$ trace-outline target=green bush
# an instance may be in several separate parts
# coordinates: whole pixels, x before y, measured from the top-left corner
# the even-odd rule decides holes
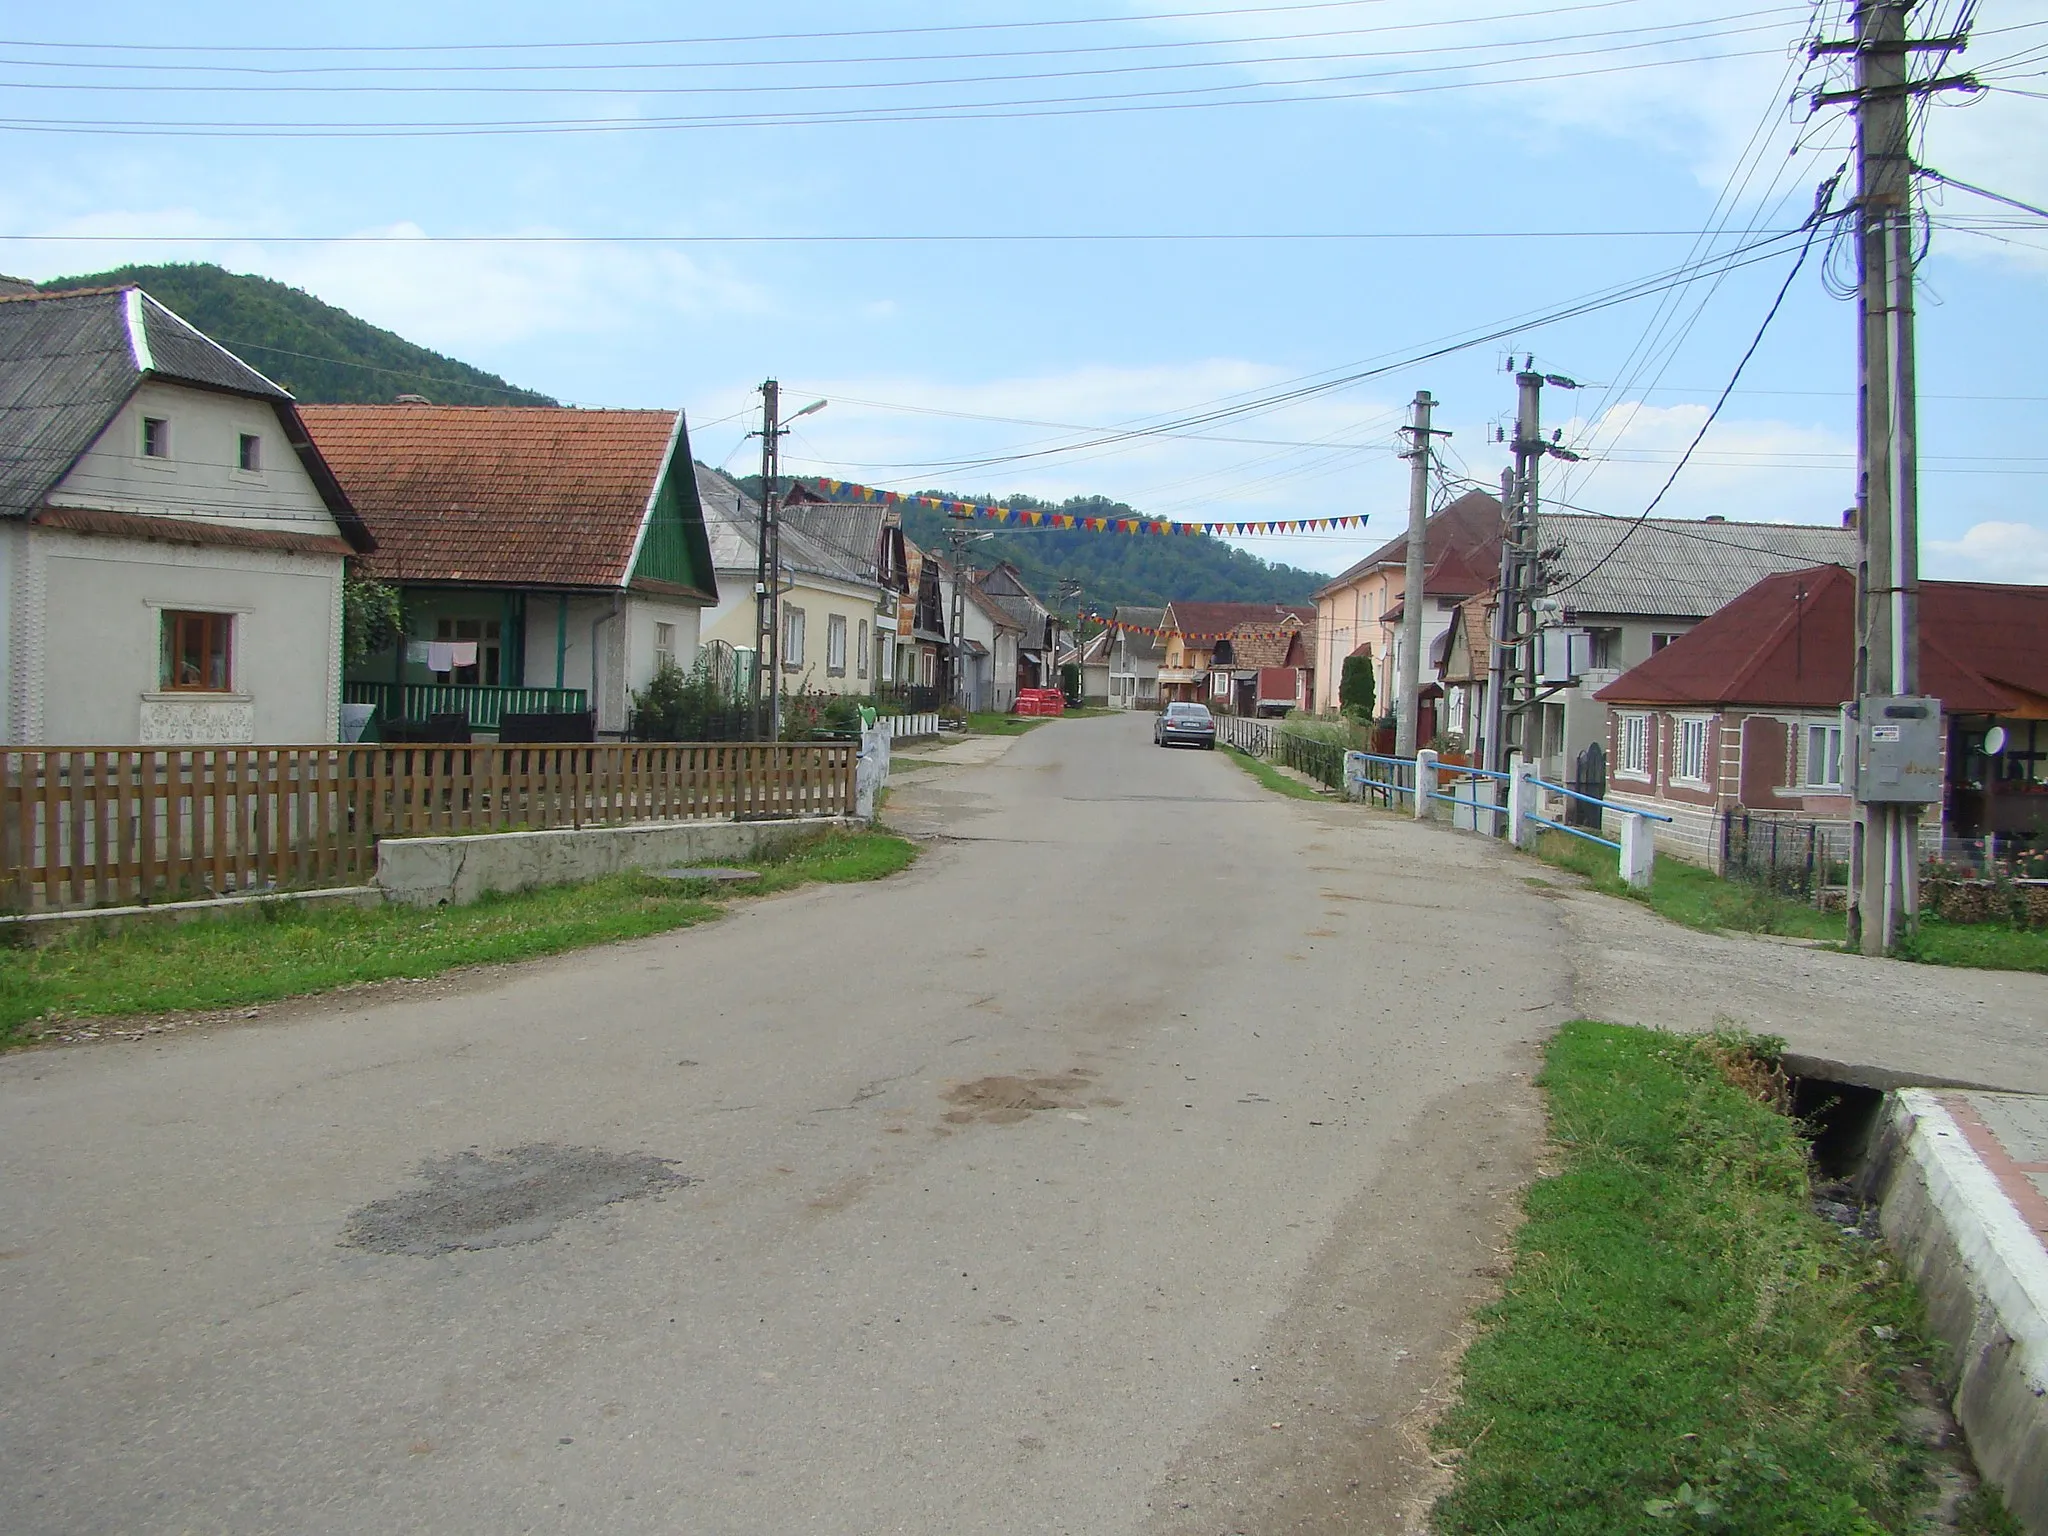
[[[1340,679],[1340,702],[1344,713],[1361,724],[1370,724],[1374,718],[1376,684],[1370,655],[1352,655],[1344,658]]]
[[[1079,706],[1081,702],[1082,669],[1077,663],[1065,663],[1060,667],[1061,689],[1067,703],[1072,706]]]
[[[687,674],[670,660],[663,661],[646,688],[633,693],[628,729],[634,739],[645,741],[699,741],[711,735],[706,723],[730,712],[733,707],[718,688],[703,657]]]

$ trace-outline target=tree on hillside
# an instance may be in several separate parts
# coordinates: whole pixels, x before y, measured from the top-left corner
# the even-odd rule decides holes
[[[209,263],[130,266],[38,284],[45,291],[134,284],[307,403],[387,403],[401,393],[423,394],[439,405],[555,405],[548,396],[514,387],[498,376],[419,346],[299,290],[267,278],[233,273]]]

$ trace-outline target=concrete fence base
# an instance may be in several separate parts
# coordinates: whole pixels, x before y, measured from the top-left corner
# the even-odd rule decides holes
[[[376,883],[388,900],[422,907],[466,904],[490,892],[511,892],[586,881],[630,869],[653,869],[755,857],[812,834],[861,825],[854,817],[811,817],[762,822],[675,822],[448,837],[387,839],[379,843]]]

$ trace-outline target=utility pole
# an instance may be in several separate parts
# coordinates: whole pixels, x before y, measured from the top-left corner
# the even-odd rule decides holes
[[[771,378],[761,386],[764,404],[762,435],[762,489],[757,536],[757,637],[755,674],[751,700],[753,720],[762,720],[764,677],[766,685],[766,728],[768,741],[779,740],[781,724],[779,522],[776,509],[780,435],[778,382]]]
[[[947,529],[948,542],[952,553],[953,584],[950,620],[951,673],[949,695],[952,701],[967,709],[973,703],[967,696],[965,673],[964,630],[965,584],[968,578],[964,552],[968,539],[967,530],[958,526]]]
[[[1898,798],[1899,763],[1886,775],[1870,771],[1871,761],[1911,734],[1910,722],[1939,716],[1938,702],[1914,700],[1919,688],[1916,421],[1914,365],[1914,229],[1909,108],[1912,97],[1954,87],[1976,88],[1969,74],[1912,81],[1907,63],[1914,52],[1945,54],[1965,44],[1967,36],[1909,40],[1906,21],[1914,0],[1858,0],[1853,13],[1854,40],[1816,44],[1814,55],[1852,53],[1856,65],[1853,90],[1817,93],[1815,106],[1849,101],[1856,118],[1859,385],[1858,606],[1853,743],[1843,743],[1855,765],[1856,822],[1849,881],[1848,940],[1868,955],[1889,952],[1918,920],[1918,798]]]
[[[1515,501],[1515,471],[1510,468],[1502,470],[1499,504],[1502,510],[1502,530],[1491,639],[1481,765],[1488,772],[1505,774],[1508,766],[1504,740],[1508,716],[1506,706],[1512,671],[1511,639],[1517,632],[1515,585],[1519,570],[1516,547],[1511,534]]]
[[[1487,768],[1505,773],[1511,748],[1527,758],[1541,755],[1541,720],[1538,698],[1538,661],[1534,601],[1540,589],[1538,522],[1539,467],[1549,448],[1541,433],[1541,392],[1547,377],[1533,369],[1532,357],[1516,373],[1518,408],[1513,443],[1514,468],[1503,475],[1503,520],[1501,561],[1488,706]]]
[[[1397,716],[1395,755],[1413,759],[1418,748],[1421,660],[1426,570],[1426,541],[1432,436],[1452,434],[1431,428],[1433,398],[1427,390],[1419,390],[1413,400],[1411,424],[1403,430],[1412,444],[1405,455],[1411,462],[1411,474],[1404,588],[1402,646],[1399,674],[1399,712]]]

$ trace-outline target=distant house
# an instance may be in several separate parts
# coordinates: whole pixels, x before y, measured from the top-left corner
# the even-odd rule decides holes
[[[1261,671],[1287,669],[1296,673],[1289,681],[1289,697],[1298,702],[1313,685],[1313,656],[1316,610],[1304,604],[1175,602],[1167,606],[1160,623],[1162,654],[1157,673],[1161,702],[1201,701],[1222,712],[1249,714],[1258,713]]]
[[[93,746],[325,742],[338,739],[340,698],[344,560],[374,547],[287,392],[134,287],[0,296],[0,738],[9,743]]]
[[[1837,566],[1770,575],[1679,638],[1597,691],[1609,711],[1609,798],[1649,806],[1675,818],[1659,838],[1700,863],[1719,863],[1721,818],[1730,811],[1801,821],[1843,822],[1854,813],[1849,786],[1854,741],[1845,741],[1843,707],[1853,696],[1855,576]],[[1923,840],[1998,833],[2003,840],[2048,847],[2048,588],[1929,581],[1920,584],[1920,690],[1943,701],[1946,796],[1923,820]],[[2004,750],[1987,756],[1986,738],[1993,725],[2005,729]]]
[[[404,405],[308,406],[304,414],[315,439],[378,542],[367,567],[403,590],[408,628],[401,642],[350,671],[349,698],[376,705],[385,721],[461,714],[478,730],[497,730],[503,715],[591,712],[597,732],[615,736],[627,730],[631,692],[644,687],[665,660],[687,670],[697,655],[701,611],[716,601],[717,589],[683,416],[678,411]]]
[[[1084,704],[1096,707],[1108,707],[1113,643],[1113,632],[1105,628],[1088,637],[1077,646],[1069,639],[1062,644],[1059,656],[1060,666],[1078,665],[1080,669],[1080,696]]]
[[[1016,688],[1058,687],[1059,681],[1053,659],[1054,629],[1052,614],[1031,590],[1016,567],[1005,560],[980,575],[979,588],[1017,625],[1020,634],[1016,682]]]
[[[879,504],[792,502],[779,508],[779,567],[782,573],[780,661],[786,690],[865,695],[881,680],[883,650],[893,650],[899,584],[907,569],[900,531]],[[732,647],[741,679],[751,675],[758,636],[757,603],[760,506],[728,476],[699,464],[694,471],[720,595],[703,620],[702,641]]]
[[[1315,693],[1310,707],[1324,714],[1338,709],[1343,662],[1353,656],[1368,656],[1374,664],[1376,708],[1389,715],[1403,707],[1398,697],[1408,537],[1404,533],[1379,547],[1315,593]],[[1425,524],[1423,647],[1435,647],[1459,604],[1488,589],[1497,582],[1501,532],[1500,502],[1483,491],[1469,492],[1430,516]]]
[[[936,708],[950,701],[953,695],[948,605],[940,560],[905,537],[906,585],[899,599],[893,690],[916,708]]]
[[[975,571],[934,557],[949,637],[957,615],[959,632],[955,638],[961,660],[960,684],[951,699],[972,712],[1007,711],[1015,701],[1019,648],[1024,633],[1016,621],[980,588]]]
[[[1164,618],[1165,608],[1118,606],[1113,610],[1114,638],[1110,654],[1109,697],[1111,706],[1124,709],[1157,707],[1158,701],[1158,670],[1164,652],[1157,632]]]
[[[1421,745],[1476,756],[1482,749],[1493,645],[1492,639],[1496,595],[1492,590],[1462,603],[1453,611],[1448,626],[1432,646],[1427,662],[1435,670],[1441,707],[1425,702],[1417,739]]]

